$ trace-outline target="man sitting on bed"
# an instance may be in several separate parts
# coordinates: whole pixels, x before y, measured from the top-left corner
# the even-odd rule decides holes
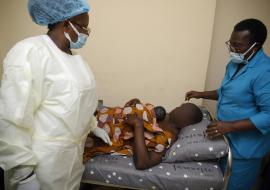
[[[183,127],[200,122],[202,119],[202,111],[195,105],[190,103],[182,104],[181,106],[174,109],[161,120],[157,120],[153,105],[147,104],[143,104],[139,101],[132,100],[126,104],[124,108],[117,107],[111,108],[104,108],[98,111],[96,116],[98,121],[98,126],[106,130],[112,141],[112,146],[109,146],[99,139],[94,137],[94,145],[91,147],[85,147],[84,156],[84,161],[88,160],[95,155],[107,153],[126,155],[130,156],[133,155],[135,166],[136,168],[141,170],[149,168],[160,163],[167,150],[178,138],[178,134]]]

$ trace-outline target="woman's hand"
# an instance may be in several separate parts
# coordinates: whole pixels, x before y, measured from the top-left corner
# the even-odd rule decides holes
[[[93,130],[93,134],[98,137],[102,139],[103,141],[111,146],[112,144],[112,143],[108,134],[105,130],[98,127],[97,127]]]
[[[190,91],[186,93],[185,98],[186,101],[190,100],[192,98],[196,98],[197,99],[202,98],[202,93],[197,91]]]
[[[134,127],[138,127],[143,126],[143,120],[140,118],[134,115],[129,115],[129,114],[125,117],[124,122],[126,124]]]
[[[205,132],[206,132],[207,136],[211,139],[213,139],[221,137],[225,134],[231,131],[232,127],[232,122],[225,122],[219,121],[215,121],[213,122],[207,126],[207,128]]]

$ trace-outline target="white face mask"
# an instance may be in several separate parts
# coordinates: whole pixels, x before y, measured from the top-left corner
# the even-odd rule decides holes
[[[244,63],[246,64],[249,59],[253,56],[255,52],[254,52],[245,60],[244,58],[247,53],[256,45],[256,41],[246,52],[241,54],[241,53],[230,52],[230,61],[235,63],[237,64]]]
[[[69,40],[70,44],[70,48],[73,49],[77,49],[82,48],[85,44],[88,38],[88,35],[87,35],[83,33],[79,33],[79,32],[70,21],[69,23],[71,26],[73,30],[74,30],[78,37],[76,42],[72,42],[72,41],[69,34],[65,32],[64,33],[65,37]]]

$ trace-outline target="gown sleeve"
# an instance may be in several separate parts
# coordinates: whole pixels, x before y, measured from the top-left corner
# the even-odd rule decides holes
[[[31,63],[35,62],[42,58],[36,51],[33,46],[21,44],[17,44],[8,53],[4,61],[4,71],[1,83],[0,94],[0,156],[1,154],[0,165],[5,171],[20,165],[37,165],[37,160],[32,151],[32,136],[33,128],[34,112],[37,106],[37,93],[33,91],[33,80],[31,68]]]

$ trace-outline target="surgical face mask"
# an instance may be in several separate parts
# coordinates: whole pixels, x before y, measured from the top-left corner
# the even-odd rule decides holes
[[[69,40],[70,44],[70,48],[73,49],[77,49],[82,48],[85,44],[88,38],[88,35],[87,35],[83,33],[78,32],[78,31],[70,21],[69,23],[71,26],[73,30],[74,30],[78,37],[76,42],[73,42],[71,39],[69,34],[65,32],[64,33],[65,37]]]
[[[241,54],[241,53],[230,52],[230,61],[231,61],[237,64],[243,63],[246,64],[249,59],[253,56],[255,52],[254,52],[245,60],[244,58],[247,53],[256,45],[256,41],[246,52]]]

